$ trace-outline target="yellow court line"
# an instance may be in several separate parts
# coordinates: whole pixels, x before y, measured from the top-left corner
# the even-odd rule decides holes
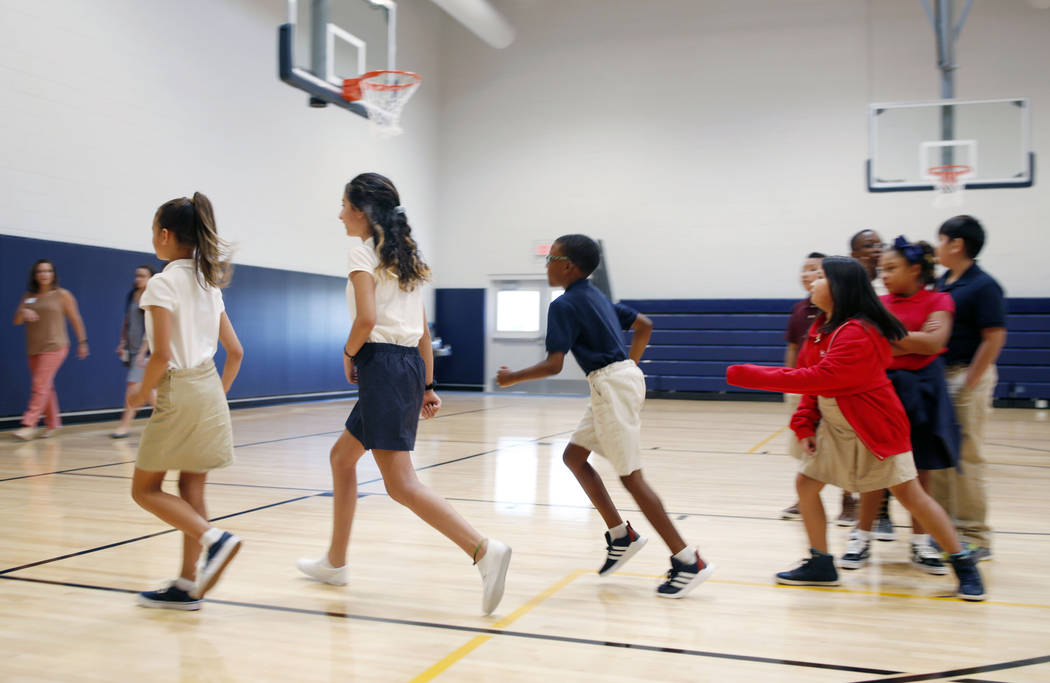
[[[810,586],[799,586],[769,583],[716,579],[710,579],[705,583],[710,583],[780,589],[798,589],[848,594],[915,599],[936,600],[955,599],[955,596],[920,595],[905,593],[896,593],[885,591],[870,591],[836,587]],[[1042,609],[1050,609],[1050,605],[1031,603],[1025,603],[985,600],[981,604]],[[638,578],[655,579],[664,578],[664,575],[658,575],[623,572],[615,572],[615,575]]]
[[[594,572],[592,570],[575,570],[532,598],[512,612],[494,623],[491,628],[500,629],[509,625],[563,588],[581,575]],[[492,638],[494,635],[478,635],[440,660],[429,668],[412,679],[412,683],[420,683],[432,680],[468,654]]]
[[[763,446],[777,437],[786,429],[788,428],[788,425],[784,425],[777,430],[772,434],[747,451],[749,454],[754,453]]]

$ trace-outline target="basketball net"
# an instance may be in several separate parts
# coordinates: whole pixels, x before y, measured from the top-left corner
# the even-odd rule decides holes
[[[406,103],[416,91],[423,78],[417,74],[405,71],[386,70],[370,72],[358,78],[343,80],[343,97],[349,101],[359,101],[367,111],[372,133],[379,137],[391,137],[401,134],[400,119]]]
[[[933,177],[935,188],[935,195],[933,203],[934,208],[948,208],[961,206],[964,202],[964,195],[965,185],[963,181],[972,174],[972,167],[965,165],[953,164],[933,167],[929,168],[929,175]]]

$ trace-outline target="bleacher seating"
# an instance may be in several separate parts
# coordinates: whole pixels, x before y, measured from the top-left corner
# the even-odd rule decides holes
[[[653,320],[655,329],[641,365],[649,391],[657,394],[674,392],[743,394],[751,391],[725,384],[725,368],[734,363],[782,364],[785,345],[783,336],[790,310],[795,300],[773,299],[642,299],[622,302],[644,313]],[[1008,341],[998,363],[999,381],[995,393],[996,398],[1030,399],[1050,399],[1050,298],[1008,298]]]

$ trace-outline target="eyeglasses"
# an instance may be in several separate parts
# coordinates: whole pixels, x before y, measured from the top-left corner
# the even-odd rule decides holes
[[[546,264],[548,265],[555,261],[559,261],[563,260],[567,261],[571,261],[571,257],[556,255],[548,254],[546,257]]]

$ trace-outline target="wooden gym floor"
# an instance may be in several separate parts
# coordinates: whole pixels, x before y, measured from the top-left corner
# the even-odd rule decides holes
[[[136,506],[128,495],[138,437],[115,442],[106,437],[112,423],[66,427],[57,438],[22,444],[0,434],[0,679],[7,680],[705,681],[1050,681],[1050,420],[1046,411],[996,409],[988,430],[991,520],[996,530],[993,560],[981,564],[991,599],[979,605],[938,597],[954,588],[953,576],[931,577],[909,567],[905,513],[895,506],[898,541],[875,544],[873,565],[844,575],[841,589],[778,587],[770,577],[800,560],[806,548],[801,523],[779,520],[779,510],[792,502],[793,461],[786,455],[785,408],[780,404],[649,400],[643,419],[645,472],[688,541],[719,567],[713,578],[682,601],[657,599],[652,593],[668,565],[667,552],[604,463],[598,464],[618,505],[651,543],[622,572],[601,580],[595,572],[603,557],[602,524],[559,457],[584,407],[583,398],[445,393],[441,416],[422,424],[414,459],[422,480],[451,501],[483,533],[502,539],[514,548],[505,598],[492,617],[480,616],[480,579],[467,558],[444,538],[388,498],[370,456],[359,466],[360,495],[351,546],[350,585],[340,588],[311,582],[295,570],[295,558],[323,553],[329,532],[331,498],[327,454],[353,401],[320,402],[234,411],[237,464],[213,474],[207,491],[210,515],[245,539],[245,547],[199,612],[142,609],[133,596],[174,575],[181,537]],[[832,528],[832,550],[841,554],[848,530]],[[824,498],[831,515],[839,513],[836,491]]]

